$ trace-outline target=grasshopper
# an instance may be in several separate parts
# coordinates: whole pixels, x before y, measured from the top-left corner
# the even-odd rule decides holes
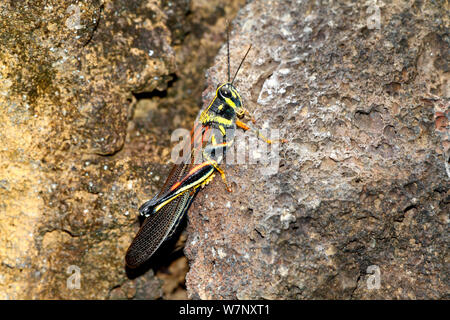
[[[191,133],[191,149],[195,151],[189,155],[190,160],[180,164],[175,164],[160,192],[140,207],[139,212],[144,221],[126,253],[125,261],[128,268],[137,268],[151,257],[166,239],[171,238],[180,222],[192,203],[200,189],[206,185],[212,180],[216,173],[220,174],[229,192],[233,192],[226,179],[225,172],[220,166],[227,149],[232,145],[236,126],[246,130],[254,130],[260,138],[268,143],[272,143],[249,125],[239,120],[250,113],[244,108],[242,98],[233,83],[241,67],[251,48],[251,44],[230,82],[229,44],[227,32],[228,70],[228,81],[217,87],[215,96],[207,108],[202,111]],[[204,161],[198,164],[194,164],[194,152],[201,152]]]

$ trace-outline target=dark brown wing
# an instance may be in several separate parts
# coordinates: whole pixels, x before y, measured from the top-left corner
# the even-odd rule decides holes
[[[173,234],[174,230],[194,199],[197,192],[193,190],[192,192],[186,192],[166,205],[157,212],[147,217],[144,221],[141,227],[127,251],[125,259],[127,266],[131,268],[135,268],[148,260],[168,237]],[[191,163],[174,165],[164,185],[156,198],[148,201],[144,205],[151,205],[159,196],[163,195],[177,182],[190,171]],[[194,137],[196,130],[193,130],[192,137]],[[195,129],[201,130],[203,128],[199,127]],[[192,139],[190,144],[193,145]]]
[[[185,193],[172,201],[155,213],[146,218],[130,246],[126,254],[125,260],[128,267],[133,268],[137,267],[149,259],[166,239],[176,223],[182,218],[179,216],[185,212],[184,208],[189,201],[190,193]],[[168,180],[173,180],[174,182],[169,184],[169,186],[178,181],[179,176],[185,171],[183,167],[190,167],[185,165],[176,165],[172,171],[173,174],[169,175]]]

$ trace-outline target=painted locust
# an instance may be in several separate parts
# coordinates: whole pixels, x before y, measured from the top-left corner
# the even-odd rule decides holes
[[[137,268],[151,257],[166,239],[171,237],[199,191],[203,187],[211,181],[216,173],[220,174],[229,192],[232,188],[227,184],[225,173],[219,166],[222,162],[228,148],[232,145],[236,128],[239,127],[245,130],[254,129],[240,121],[248,112],[244,107],[241,97],[233,84],[237,74],[251,47],[249,47],[232,80],[230,82],[229,53],[228,45],[228,81],[217,87],[215,96],[207,108],[201,112],[191,133],[191,152],[183,163],[175,164],[160,192],[151,199],[143,204],[139,209],[140,214],[144,219],[140,229],[131,244],[126,254],[126,265],[130,268]],[[194,155],[199,152],[202,156],[203,162],[196,164],[194,160]],[[272,142],[264,138],[259,131],[255,130],[259,137],[270,143]]]

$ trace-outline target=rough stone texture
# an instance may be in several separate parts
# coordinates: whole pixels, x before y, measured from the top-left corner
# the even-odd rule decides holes
[[[14,0],[1,4],[0,94],[1,106],[1,187],[0,290],[1,298],[96,298],[107,297],[111,289],[122,281],[125,276],[123,265],[123,253],[129,243],[134,219],[129,213],[134,211],[143,195],[145,180],[136,177],[149,177],[142,158],[132,159],[126,151],[116,154],[124,145],[133,91],[148,90],[165,84],[164,77],[175,70],[175,57],[170,46],[171,36],[165,24],[164,14],[157,2],[137,1],[85,1],[74,4],[70,1],[27,1],[16,8]],[[69,290],[66,285],[69,265],[79,266],[81,273],[81,290]],[[148,54],[151,47],[153,55]]]
[[[449,11],[445,1],[386,1],[382,2],[344,1],[253,1],[241,10],[235,21],[230,45],[233,71],[250,43],[253,47],[235,83],[260,127],[281,129],[281,136],[290,141],[279,147],[280,162],[274,173],[265,162],[254,165],[226,165],[228,178],[234,186],[234,193],[228,194],[219,178],[199,195],[189,214],[188,239],[185,251],[191,266],[186,280],[189,297],[204,299],[219,298],[283,299],[328,298],[353,299],[430,299],[449,298],[448,265],[450,196],[449,189],[449,49]],[[224,80],[226,72],[226,48],[222,47],[208,78],[209,87],[205,92],[204,102],[209,101],[216,85]],[[380,269],[380,288],[369,290],[373,276],[367,268],[374,265]],[[377,11],[381,19],[378,29],[376,23]]]
[[[193,120],[204,81],[204,70],[211,62],[224,38],[223,31],[225,16],[232,17],[242,1],[234,1],[226,5],[219,5],[220,1],[173,1],[131,0],[36,1],[2,1],[0,5],[0,236],[0,298],[22,299],[27,298],[55,299],[92,298],[159,298],[163,296],[183,297],[172,285],[165,285],[163,277],[155,278],[153,269],[134,281],[127,278],[124,266],[124,253],[137,229],[137,207],[154,193],[168,169],[170,134],[174,128]],[[169,261],[167,268],[182,286],[186,266],[185,259],[179,257],[172,267]],[[70,265],[79,266],[81,274],[80,289],[70,290],[67,286]],[[184,82],[196,86],[197,96],[192,99],[191,92],[182,91]],[[154,101],[149,105],[135,100],[147,97]],[[175,106],[167,109],[169,101]],[[183,103],[188,96],[190,103]],[[207,55],[200,50],[209,50]]]

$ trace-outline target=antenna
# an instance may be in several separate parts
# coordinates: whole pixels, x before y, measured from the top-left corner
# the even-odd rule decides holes
[[[228,81],[226,82],[230,83],[230,57],[229,40],[229,33],[230,25],[228,20],[226,20],[227,27],[227,58],[228,76]]]
[[[236,72],[231,83],[231,85],[232,85],[241,67],[249,52],[252,46],[251,43],[250,45],[240,64],[237,70],[236,71]]]

